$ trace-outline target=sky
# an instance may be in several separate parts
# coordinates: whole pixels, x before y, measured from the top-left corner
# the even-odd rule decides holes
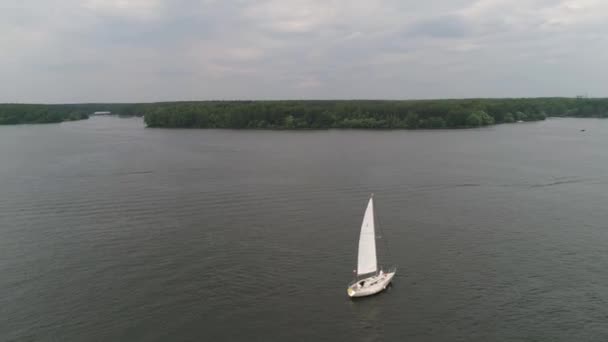
[[[608,1],[600,0],[217,0],[0,0],[0,102],[52,103],[103,102],[142,102],[180,100],[316,99],[409,99],[485,97],[608,96]]]

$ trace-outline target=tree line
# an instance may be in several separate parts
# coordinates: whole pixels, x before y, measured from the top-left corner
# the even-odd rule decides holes
[[[127,116],[144,116],[147,127],[186,128],[280,129],[366,128],[373,129],[428,129],[476,127],[502,123],[543,120],[549,116],[592,117],[608,117],[608,99],[570,98],[515,98],[509,99],[406,100],[402,101],[376,100],[301,100],[279,101],[214,101],[117,104],[28,105],[24,104],[0,104],[0,124],[11,124],[41,122],[56,122],[86,118],[95,111],[106,111]]]
[[[0,104],[0,123],[5,125],[10,124],[35,123],[55,123],[64,121],[79,120],[88,118],[88,113],[85,111],[58,105],[54,106],[44,105],[4,104]]]
[[[0,104],[0,125],[22,124],[29,123],[56,123],[66,121],[70,121],[88,119],[90,115],[96,111],[109,111],[117,113],[125,112],[128,115],[135,115],[130,110],[135,104],[12,104]]]
[[[366,100],[322,101],[224,101],[160,103],[140,108],[136,111],[144,114],[146,124],[150,127],[196,128],[309,129],[342,128],[397,129],[428,129],[476,127],[502,123],[543,120],[549,116],[608,117],[608,99],[564,98],[525,98],[523,99],[476,99],[442,100],[380,101]]]

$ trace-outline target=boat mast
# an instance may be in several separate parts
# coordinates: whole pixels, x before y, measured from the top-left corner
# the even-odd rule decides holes
[[[371,193],[370,198],[374,202],[373,207],[372,215],[374,224],[374,241],[377,242],[377,232],[379,232],[376,215],[376,204],[374,198],[374,193]],[[378,256],[377,245],[375,249],[376,255],[376,270],[375,274],[378,275],[379,273],[378,260]]]
[[[383,244],[386,251],[386,253],[383,253],[384,257],[382,258],[382,262],[386,262],[386,259],[391,259],[391,255],[387,240],[385,237],[384,233],[380,228],[375,211],[374,209],[374,221],[376,230],[378,234],[376,236],[378,237],[379,235],[379,239],[383,240]],[[373,194],[372,192],[372,196],[373,198]]]

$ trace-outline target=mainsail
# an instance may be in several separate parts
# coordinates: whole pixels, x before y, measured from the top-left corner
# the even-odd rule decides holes
[[[359,275],[373,273],[377,271],[377,264],[374,220],[373,197],[369,201],[364,216],[361,229],[359,241],[357,274]]]

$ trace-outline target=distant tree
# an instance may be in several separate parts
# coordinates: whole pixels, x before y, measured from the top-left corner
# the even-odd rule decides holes
[[[482,119],[479,113],[480,112],[473,112],[467,117],[466,122],[467,126],[474,127],[479,127],[482,123]]]
[[[289,115],[285,117],[284,127],[288,129],[292,129],[295,128],[295,120],[293,116],[291,115]]]
[[[467,119],[468,115],[467,111],[459,107],[457,107],[449,110],[446,116],[446,126],[454,128],[467,126]]]
[[[484,125],[493,125],[495,122],[494,118],[484,111],[479,111],[478,114],[481,119],[481,124]]]
[[[419,117],[416,113],[412,112],[411,112],[409,113],[408,113],[406,118],[405,121],[405,127],[408,129],[415,129],[419,127],[419,123],[420,123]]]
[[[516,120],[519,121],[526,121],[528,118],[528,116],[524,113],[520,111],[519,111],[517,112],[516,113]]]
[[[446,127],[446,124],[444,119],[440,117],[431,117],[427,121],[426,120],[427,128],[437,129]]]

